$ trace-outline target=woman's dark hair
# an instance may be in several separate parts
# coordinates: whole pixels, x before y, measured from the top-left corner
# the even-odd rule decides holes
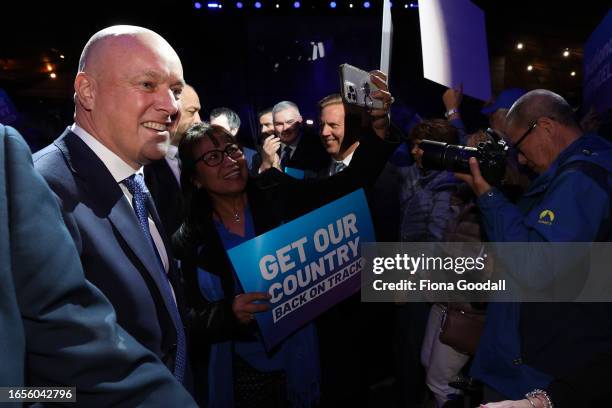
[[[410,133],[410,140],[430,140],[452,144],[458,144],[459,140],[459,135],[457,129],[451,124],[448,121],[439,119],[433,119],[429,120],[425,120],[414,126]]]
[[[197,169],[196,167],[197,163],[194,154],[195,147],[199,144],[201,140],[207,137],[211,140],[214,146],[220,146],[222,141],[238,144],[235,138],[223,127],[202,122],[193,124],[186,132],[178,148],[178,153],[180,161],[181,174],[180,178],[181,190],[183,198],[183,206],[184,222],[181,230],[183,235],[195,238],[199,237],[202,232],[201,229],[212,216],[213,209],[209,195],[205,189],[196,187],[193,182],[196,176]]]

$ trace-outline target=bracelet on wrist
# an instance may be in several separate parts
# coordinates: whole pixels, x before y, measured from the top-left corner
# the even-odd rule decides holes
[[[526,398],[533,404],[530,399],[531,397],[540,401],[544,400],[544,408],[553,408],[553,404],[550,398],[546,392],[546,391],[539,389],[534,389],[534,390],[525,394],[525,398]]]
[[[459,110],[456,108],[452,108],[450,109],[444,113],[445,118],[447,119],[451,116],[459,113]]]

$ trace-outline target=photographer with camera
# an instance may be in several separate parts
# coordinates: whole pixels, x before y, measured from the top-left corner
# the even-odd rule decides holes
[[[478,197],[477,203],[482,213],[483,225],[490,242],[589,242],[610,240],[610,210],[612,159],[612,144],[595,134],[584,134],[574,119],[571,107],[562,97],[548,90],[534,90],[519,98],[507,113],[505,132],[510,143],[518,153],[519,162],[539,174],[515,206],[496,188],[491,186],[482,173],[476,156],[469,159],[470,173],[456,175],[469,184]],[[520,400],[529,391],[546,388],[554,378],[562,377],[573,371],[584,361],[607,349],[612,339],[612,310],[609,304],[549,303],[493,303],[489,306],[486,326],[470,374],[485,384],[484,398],[487,402],[507,399]],[[555,400],[544,391],[538,390],[545,407]],[[517,262],[541,262],[537,257],[527,254]],[[545,281],[548,277],[523,276],[532,284],[539,279]],[[545,268],[540,268],[544,274],[551,273]]]

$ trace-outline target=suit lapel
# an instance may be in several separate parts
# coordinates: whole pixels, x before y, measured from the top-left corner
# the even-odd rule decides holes
[[[86,144],[77,135],[67,130],[63,135],[54,142],[62,152],[74,173],[83,181],[84,189],[88,197],[84,199],[99,216],[107,217],[116,230],[142,264],[157,286],[171,317],[174,316],[170,311],[174,301],[161,280],[165,277],[152,246],[148,243],[141,229],[135,213],[121,189],[104,164]]]

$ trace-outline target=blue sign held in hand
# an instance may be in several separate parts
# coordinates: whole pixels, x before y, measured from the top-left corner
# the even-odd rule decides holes
[[[270,294],[270,311],[256,315],[266,347],[272,348],[293,332],[336,304],[360,290],[362,262],[360,243],[375,241],[371,218],[363,190],[358,190],[297,219],[259,236],[229,250],[228,254],[245,292],[266,292]]]

